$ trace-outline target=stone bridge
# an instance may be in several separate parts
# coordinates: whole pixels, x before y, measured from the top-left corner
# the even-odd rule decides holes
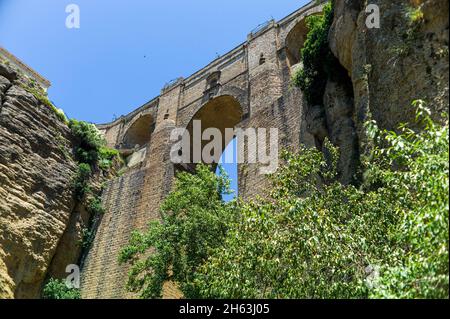
[[[121,177],[109,183],[103,194],[103,201],[106,211],[99,226],[95,240],[83,266],[82,275],[82,298],[121,298],[134,296],[125,292],[128,267],[117,263],[118,252],[128,241],[131,232],[136,229],[144,229],[149,220],[159,218],[159,205],[171,188],[175,171],[189,168],[174,165],[170,160],[170,133],[176,126],[191,129],[193,120],[198,119],[202,121],[202,128],[215,127],[224,132],[225,128],[279,128],[279,148],[298,148],[301,143],[312,146],[315,141],[308,131],[303,110],[301,92],[290,85],[291,73],[301,64],[299,52],[307,35],[306,17],[321,12],[322,7],[313,1],[280,21],[270,21],[260,26],[249,34],[246,41],[187,78],[180,78],[164,87],[160,95],[129,114],[121,117],[114,122],[97,126],[104,134],[109,146],[118,149],[127,160],[127,169]],[[239,197],[248,198],[262,193],[267,186],[267,179],[258,173],[258,164],[238,164]],[[165,290],[165,297],[177,297],[176,289],[168,285]],[[223,150],[229,141],[224,139]]]

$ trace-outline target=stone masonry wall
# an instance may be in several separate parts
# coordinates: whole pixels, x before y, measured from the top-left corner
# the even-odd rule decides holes
[[[125,291],[127,267],[119,265],[118,260],[118,253],[123,245],[127,242],[130,234],[135,228],[139,215],[139,207],[146,174],[146,169],[135,169],[121,177],[109,182],[103,194],[102,199],[105,211],[96,234],[95,240],[87,257],[83,266],[82,277],[82,298],[100,298],[104,297],[113,298],[121,298],[126,296]]]

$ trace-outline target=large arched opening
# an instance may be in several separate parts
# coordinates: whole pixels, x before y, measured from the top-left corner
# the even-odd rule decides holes
[[[137,149],[141,148],[146,145],[150,142],[152,133],[154,129],[154,119],[149,113],[140,117],[136,120],[134,122],[127,130],[124,136],[121,148],[128,149]]]
[[[224,95],[212,99],[202,106],[191,119],[186,128],[186,132],[189,136],[190,141],[189,146],[189,164],[184,163],[177,166],[179,169],[186,170],[191,172],[195,171],[195,166],[199,163],[210,164],[212,170],[217,172],[219,162],[231,178],[237,194],[237,169],[236,150],[235,135],[229,133],[241,122],[243,114],[243,110],[238,100],[232,96],[228,95]],[[216,144],[219,141],[218,147],[210,147],[212,143]],[[208,134],[211,132],[218,134]],[[227,154],[223,154],[226,149]],[[198,154],[199,150],[202,154]]]

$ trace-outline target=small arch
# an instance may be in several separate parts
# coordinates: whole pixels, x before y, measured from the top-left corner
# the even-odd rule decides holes
[[[259,61],[259,65],[261,65],[265,63],[266,61],[266,60],[263,53],[261,53]]]
[[[315,15],[319,15],[323,13],[319,12],[315,12],[307,16],[305,16],[293,26],[287,35],[285,41],[286,54],[288,62],[288,66],[291,68],[297,65],[301,62],[301,50],[304,46],[309,30],[307,22],[308,17]]]
[[[211,89],[218,85],[220,85],[219,84],[221,73],[220,71],[215,71],[210,74],[207,79],[207,89]]]
[[[150,143],[151,135],[154,129],[154,119],[149,113],[140,117],[132,123],[125,133],[121,147],[130,149],[139,148]]]

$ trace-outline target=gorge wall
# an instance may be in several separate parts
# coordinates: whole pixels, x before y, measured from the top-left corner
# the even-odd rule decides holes
[[[348,73],[353,91],[353,118],[357,135],[360,140],[360,147],[364,148],[364,123],[368,120],[376,120],[379,126],[390,130],[395,129],[401,122],[414,122],[415,111],[410,102],[419,99],[424,100],[431,109],[436,119],[448,108],[449,67],[448,60],[449,20],[449,2],[444,0],[386,0],[370,1],[352,0],[348,1],[338,0],[335,3],[334,21],[329,34],[330,47],[333,53]],[[377,4],[380,14],[380,28],[367,28],[366,23],[367,16],[366,9],[368,4]],[[327,92],[334,90],[329,87]]]
[[[357,168],[359,156],[365,149],[364,123],[370,119],[376,120],[381,128],[395,129],[399,123],[413,120],[414,111],[410,103],[418,98],[426,101],[436,117],[448,108],[448,43],[449,37],[448,0],[335,0],[333,22],[328,37],[331,50],[338,62],[340,73],[328,79],[322,104],[308,105],[299,89],[291,85],[291,77],[302,64],[299,51],[303,46],[308,32],[306,17],[320,13],[323,5],[312,2],[280,21],[271,21],[250,34],[245,42],[186,79],[180,79],[164,87],[160,96],[111,123],[98,125],[110,147],[117,148],[127,160],[127,167],[122,176],[108,182],[102,196],[105,211],[82,271],[82,298],[133,298],[125,290],[128,267],[117,262],[118,252],[127,242],[132,231],[144,228],[149,220],[158,218],[159,205],[170,190],[175,172],[179,170],[193,170],[190,165],[175,165],[170,162],[170,133],[174,127],[185,127],[191,130],[194,118],[202,120],[203,128],[216,127],[222,131],[227,127],[279,128],[279,148],[297,149],[301,143],[317,148],[326,137],[341,148],[340,178],[343,183],[351,183]],[[62,277],[66,264],[77,263],[80,252],[81,231],[86,221],[86,213],[74,200],[70,183],[77,169],[72,154],[74,139],[66,125],[46,106],[19,85],[15,71],[1,63],[0,68],[0,298],[38,298],[44,280],[50,276]],[[260,164],[243,163],[238,166],[239,196],[250,198],[267,190],[267,180],[258,173]],[[380,28],[368,29],[366,25],[366,7],[370,3],[380,7]],[[165,290],[165,297],[179,297],[177,290],[168,285]],[[410,13],[415,10],[421,13],[418,19],[412,18]]]
[[[88,211],[86,198],[76,201],[73,184],[78,166],[74,153],[78,141],[59,111],[46,101],[44,91],[30,78],[9,63],[2,60],[0,67],[0,298],[40,298],[44,282],[50,278],[63,278],[67,277],[66,266],[79,263],[84,249],[85,232],[89,227],[93,214]],[[112,176],[98,171],[91,178],[92,194],[100,192],[102,182]]]
[[[4,63],[0,68],[0,297],[31,298],[39,298],[43,281],[57,262],[58,253],[63,269],[55,270],[64,273],[66,264],[76,263],[77,259],[70,257],[77,254],[77,247],[72,243],[78,239],[75,231],[64,247],[64,238],[70,224],[76,225],[74,213],[75,203],[70,185],[76,169],[76,163],[64,154],[71,152],[72,142],[69,129],[49,107],[39,102],[34,95],[23,89],[19,82],[18,74]]]

